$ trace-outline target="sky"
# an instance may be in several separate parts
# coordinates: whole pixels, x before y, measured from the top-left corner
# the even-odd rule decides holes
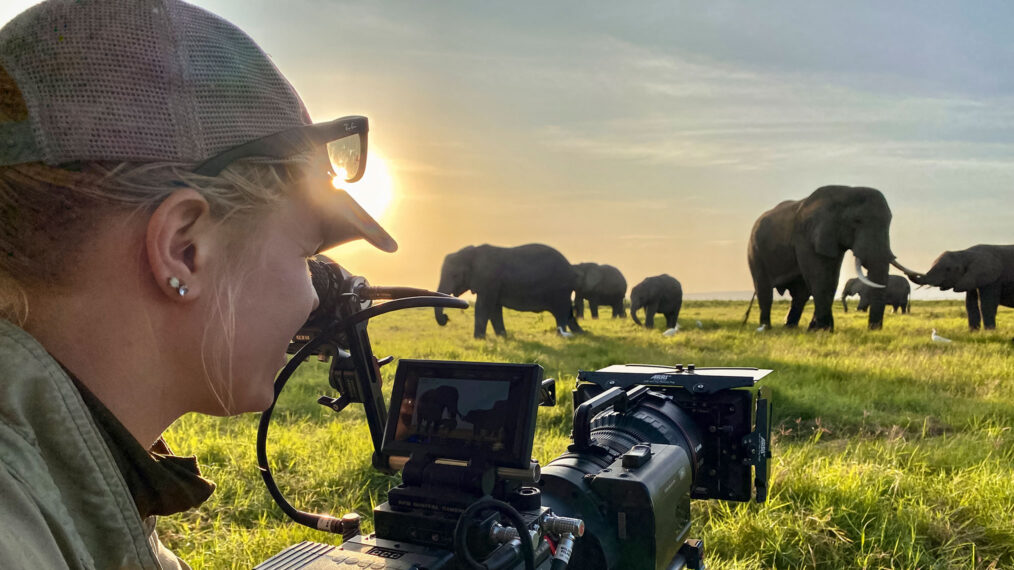
[[[828,183],[881,189],[892,209],[891,245],[901,264],[924,272],[940,253],[982,243],[1014,243],[1014,8],[1010,2],[812,2],[619,2],[573,1],[545,2],[258,0],[197,0],[196,4],[227,18],[251,35],[297,88],[316,122],[356,113],[370,117],[370,163],[363,186],[392,196],[388,207],[373,212],[400,244],[399,252],[389,255],[358,241],[329,252],[340,264],[378,284],[436,288],[443,256],[469,244],[518,245],[535,242],[553,245],[573,263],[591,261],[618,266],[631,287],[645,277],[666,272],[680,280],[688,297],[753,289],[745,253],[750,230],[758,215],[785,199],[800,199]],[[7,0],[0,7],[1,23],[35,2]],[[850,276],[851,256],[847,254],[841,280]]]

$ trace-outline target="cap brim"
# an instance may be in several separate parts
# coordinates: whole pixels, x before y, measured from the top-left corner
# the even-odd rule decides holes
[[[344,190],[334,188],[331,184],[323,183],[321,188],[314,188],[314,205],[319,208],[322,214],[325,247],[332,247],[358,239],[364,239],[379,249],[386,252],[395,252],[399,246],[392,236]]]

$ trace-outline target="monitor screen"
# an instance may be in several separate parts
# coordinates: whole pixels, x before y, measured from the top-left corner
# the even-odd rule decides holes
[[[388,455],[408,455],[418,452],[424,452],[435,458],[468,460],[481,457],[499,466],[523,468],[529,466],[534,432],[538,390],[542,379],[542,368],[534,364],[513,364],[412,360],[401,360],[392,391],[392,398],[382,452]]]

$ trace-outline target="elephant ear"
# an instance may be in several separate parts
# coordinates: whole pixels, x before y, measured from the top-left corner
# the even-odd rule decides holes
[[[587,268],[586,269],[583,274],[583,287],[587,290],[593,290],[597,288],[602,279],[602,273],[601,269],[597,267]]]
[[[476,246],[469,245],[452,254],[453,258],[452,265],[455,271],[457,278],[461,284],[466,285],[468,289],[472,289],[472,270],[478,250]]]
[[[838,238],[836,225],[833,220],[827,219],[816,221],[812,226],[811,235],[813,245],[816,252],[822,256],[831,257],[836,257],[841,254],[842,250]]]
[[[963,276],[955,283],[954,292],[964,292],[983,287],[998,280],[1002,271],[1002,263],[995,257],[985,253],[978,253],[974,254],[970,253],[970,257],[966,260],[967,264]]]
[[[838,222],[832,212],[837,205],[836,197],[821,188],[812,195],[801,201],[796,212],[796,219],[797,231],[807,238],[818,255],[829,257],[836,257],[842,253],[838,233]]]

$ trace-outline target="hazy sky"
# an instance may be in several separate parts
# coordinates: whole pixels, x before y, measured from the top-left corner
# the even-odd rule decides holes
[[[376,283],[436,287],[443,255],[469,244],[517,245],[539,241],[560,249],[571,262],[594,261],[619,266],[631,286],[647,276],[667,272],[681,281],[687,293],[752,289],[745,251],[750,228],[759,214],[782,200],[801,198],[827,183],[872,186],[883,191],[894,213],[892,248],[904,265],[923,271],[941,251],[985,243],[1014,243],[1014,4],[1007,2],[526,2],[344,2],[324,0],[203,0],[195,2],[242,27],[268,52],[304,98],[315,121],[362,113],[371,119],[371,151],[385,158],[396,199],[379,218],[401,245],[393,256],[355,244],[332,252],[338,261]],[[0,21],[5,21],[34,1],[6,0],[0,8]]]

